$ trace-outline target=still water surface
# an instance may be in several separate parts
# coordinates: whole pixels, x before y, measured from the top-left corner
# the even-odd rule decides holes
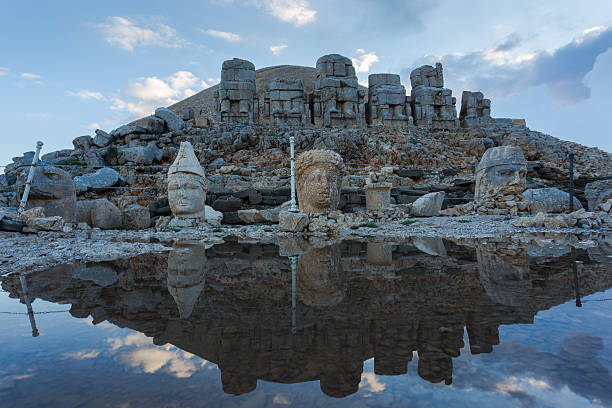
[[[0,407],[105,407],[374,406],[612,407],[612,252],[609,238],[586,250],[542,243],[521,245],[480,241],[458,242],[415,238],[400,244],[345,242],[317,248],[300,241],[283,242],[281,246],[229,242],[209,248],[191,242],[178,243],[171,253],[146,255],[104,263],[63,265],[34,275],[2,277],[0,308]]]

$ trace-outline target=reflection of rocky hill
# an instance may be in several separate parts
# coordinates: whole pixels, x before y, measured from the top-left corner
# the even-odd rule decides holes
[[[344,243],[339,246],[314,249],[297,260],[295,315],[292,314],[291,260],[279,257],[276,246],[228,243],[205,250],[192,244],[179,246],[182,256],[157,254],[95,265],[59,267],[28,278],[29,296],[71,305],[71,314],[76,317],[92,316],[96,323],[106,320],[120,327],[128,327],[153,337],[155,344],[171,343],[218,365],[222,373],[223,390],[228,393],[240,394],[252,391],[259,380],[289,383],[319,380],[323,393],[341,398],[357,391],[364,360],[374,358],[375,373],[386,375],[404,374],[416,350],[419,376],[430,382],[452,382],[453,357],[459,356],[466,328],[472,354],[490,353],[499,342],[498,328],[502,324],[531,323],[536,313],[572,299],[574,295],[571,254],[534,260],[523,251],[504,251],[503,246],[481,245],[477,250],[446,242],[417,243],[428,252],[445,251],[442,256],[429,255],[413,245],[384,246],[380,244]],[[583,296],[612,287],[612,279],[605,265],[595,263],[584,253],[579,253],[579,286]],[[20,296],[20,279],[7,276],[2,286],[14,296]]]

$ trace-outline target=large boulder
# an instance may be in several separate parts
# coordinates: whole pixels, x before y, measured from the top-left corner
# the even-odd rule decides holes
[[[141,206],[137,204],[132,204],[125,208],[123,212],[123,227],[127,229],[137,230],[149,228],[151,225],[151,221],[150,212],[148,208]]]
[[[294,233],[302,232],[308,225],[310,221],[308,214],[300,212],[294,212],[284,211],[279,214],[279,230],[282,231]]]
[[[89,200],[84,200],[77,203],[78,212],[77,213],[77,222],[85,222],[91,226],[103,229],[110,229],[122,227],[122,215],[120,210],[112,203],[103,197],[103,199]]]
[[[540,212],[547,213],[559,213],[569,211],[569,193],[563,191],[556,188],[541,188],[537,189],[529,189],[524,191],[522,195],[531,201],[529,208],[531,214],[536,214]],[[583,208],[579,200],[575,196],[573,199],[574,211]]]
[[[74,180],[76,187],[77,193],[81,193],[89,190],[94,191],[102,191],[117,184],[121,177],[119,173],[113,169],[108,167],[104,167],[93,173],[75,177]]]
[[[133,122],[133,126],[139,126],[147,130],[147,133],[160,134],[164,132],[165,125],[164,120],[158,117],[154,116],[148,116]]]
[[[149,133],[148,130],[140,126],[130,125],[124,125],[110,132],[110,136],[113,138],[119,138],[124,137],[130,134],[144,134]]]
[[[590,183],[587,184],[585,188],[585,196],[588,203],[588,207],[589,211],[593,211],[602,203],[606,201],[612,197],[612,178],[607,180],[602,180]]]
[[[166,108],[157,108],[155,111],[155,116],[164,120],[166,123],[169,130],[179,132],[183,130],[185,126],[185,122],[176,114],[170,110]]]
[[[90,135],[86,135],[84,136],[80,136],[74,139],[73,140],[72,142],[75,149],[76,150],[88,151],[91,147],[93,140]]]
[[[138,165],[151,165],[155,161],[161,161],[163,151],[156,146],[155,142],[151,142],[146,146],[138,146],[126,148],[120,150],[119,161],[120,164],[131,162]]]
[[[104,147],[111,143],[113,139],[113,137],[106,132],[102,130],[98,129],[97,128],[95,132],[95,136],[93,139],[93,144],[98,147]]]
[[[411,216],[424,217],[436,216],[441,209],[445,198],[445,194],[442,190],[442,192],[435,192],[427,194],[417,199],[412,205],[410,212]]]
[[[69,173],[59,168],[51,166],[41,166],[36,168],[29,195],[27,204],[27,208],[39,207],[43,207],[46,216],[59,216],[68,222],[74,221],[76,214],[76,192],[75,185]],[[20,181],[19,191],[23,192],[25,185],[25,179]],[[27,170],[22,176],[27,176]]]
[[[223,213],[219,211],[216,211],[216,210],[209,206],[205,206],[205,214],[206,222],[207,222],[212,225],[220,225],[223,219]]]

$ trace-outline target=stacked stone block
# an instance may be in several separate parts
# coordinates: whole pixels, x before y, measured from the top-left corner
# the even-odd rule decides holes
[[[342,125],[361,125],[365,120],[365,92],[359,90],[356,74],[351,59],[337,54],[329,54],[318,59],[316,65],[316,81],[313,96],[313,121],[315,125],[328,127]]]
[[[285,125],[299,125],[308,123],[310,116],[308,104],[308,98],[304,91],[304,87],[302,79],[273,79],[269,84],[264,100],[264,116],[269,119],[269,123],[276,126]]]
[[[251,62],[235,58],[223,62],[222,66],[221,77],[218,93],[215,95],[217,108],[217,120],[224,122],[236,123],[251,124],[257,119],[255,116],[258,111],[258,107],[256,95],[255,68]]]
[[[368,78],[369,87],[368,92],[368,101],[369,105],[368,114],[368,123],[382,124],[387,126],[402,127],[412,123],[410,102],[407,100],[405,87],[401,83],[399,74],[371,74]]]
[[[411,93],[412,109],[412,114],[416,125],[436,129],[446,130],[459,128],[459,121],[457,117],[456,106],[456,98],[452,97],[452,90],[444,87],[442,65],[438,62],[435,67],[425,65],[412,71],[410,76],[412,89]]]
[[[460,119],[461,127],[466,128],[471,128],[485,125],[491,122],[491,103],[490,99],[485,99],[482,92],[463,91],[460,112]]]

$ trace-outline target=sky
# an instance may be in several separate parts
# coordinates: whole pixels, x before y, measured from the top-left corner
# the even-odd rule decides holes
[[[0,0],[0,165],[11,163],[11,158],[33,149],[37,140],[44,141],[43,153],[72,147],[71,141],[78,136],[94,133],[96,127],[108,131],[137,118],[150,114],[159,106],[168,106],[218,82],[222,61],[236,57],[252,61],[257,68],[284,64],[314,66],[318,57],[333,52],[352,58],[361,84],[366,84],[369,73],[399,73],[409,93],[409,71],[423,64],[444,63],[445,86],[452,89],[459,102],[463,90],[481,91],[492,100],[492,117],[524,118],[531,129],[612,152],[612,135],[609,127],[612,114],[612,2],[608,0],[576,0],[495,2],[488,0],[254,0],[183,0],[177,3],[165,1],[20,1]]]

